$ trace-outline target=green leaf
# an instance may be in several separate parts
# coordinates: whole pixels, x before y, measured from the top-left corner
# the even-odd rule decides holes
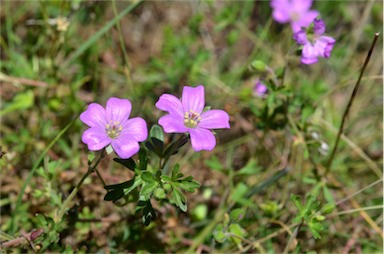
[[[152,138],[156,138],[158,140],[162,142],[164,142],[164,134],[163,130],[159,125],[155,124],[151,127],[150,134],[149,136]]]
[[[2,116],[6,114],[11,112],[16,111],[27,109],[33,106],[34,104],[34,95],[32,90],[28,90],[24,92],[16,94],[12,101],[4,105],[4,109],[0,111],[0,116]]]
[[[166,194],[163,188],[156,188],[153,194],[156,197],[154,198],[161,200],[159,199],[164,199],[166,198]]]
[[[149,150],[155,153],[159,158],[163,158],[163,153],[164,145],[163,141],[160,140],[156,138],[152,137],[147,141],[146,140],[145,145],[148,149]]]
[[[139,166],[140,170],[145,170],[147,169],[148,157],[148,152],[146,148],[142,146],[139,152]]]
[[[206,219],[208,212],[208,208],[206,204],[201,204],[197,205],[193,210],[193,213],[197,220],[201,221],[202,220]]]
[[[236,202],[244,197],[244,196],[248,189],[248,186],[241,182],[237,184],[237,185],[233,191],[230,197],[230,199]]]
[[[177,182],[174,184],[179,187],[181,187],[180,188],[192,193],[193,192],[197,189],[200,188],[201,184],[199,182],[191,180],[189,181],[181,180],[183,181]]]
[[[129,194],[131,191],[137,187],[142,184],[142,179],[140,177],[136,177],[135,176],[133,185],[127,188],[124,188],[124,194],[125,196]]]
[[[263,61],[257,60],[255,60],[251,62],[251,67],[255,70],[260,72],[264,72],[265,71],[267,66],[266,65]]]
[[[232,222],[237,222],[243,219],[245,215],[245,210],[241,208],[237,208],[237,209],[232,210],[229,215]]]
[[[213,233],[213,235],[216,241],[220,243],[222,243],[226,241],[227,239],[227,237],[225,233],[223,232],[224,228],[222,224],[218,224],[220,225],[217,225]]]
[[[138,203],[136,210],[136,211],[141,210],[142,212],[142,221],[145,226],[147,226],[151,223],[150,222],[157,219],[157,215],[150,202],[150,200],[140,200]]]
[[[323,188],[323,192],[325,200],[329,203],[331,204],[335,204],[335,202],[334,198],[332,194],[327,186],[324,186]]]
[[[230,224],[229,228],[229,232],[235,235],[240,237],[244,237],[246,233],[246,232],[239,224],[235,223],[231,224]],[[231,238],[234,242],[238,244],[241,243],[242,240],[238,238],[234,237],[231,237]]]
[[[238,171],[237,170],[236,175],[254,175],[261,171],[262,168],[258,166],[256,161],[254,159],[250,159],[247,164],[242,168]]]
[[[150,182],[152,183],[148,183],[141,189],[140,194],[140,195],[145,196],[150,196],[157,187],[160,184],[157,182]]]
[[[211,169],[213,170],[222,171],[223,169],[222,163],[220,162],[216,156],[212,156],[212,157],[205,161],[205,165],[206,165]]]
[[[124,196],[124,192],[123,189],[118,188],[108,192],[107,193],[104,197],[104,200],[107,201],[111,201],[115,202]]]
[[[269,178],[264,181],[258,185],[253,187],[248,191],[246,196],[249,198],[251,196],[261,192],[273,184],[277,182],[277,181],[288,173],[290,169],[291,168],[287,167],[282,170],[279,171],[274,174]]]
[[[323,225],[321,223],[315,222],[310,222],[308,225],[309,228],[311,232],[315,239],[320,239],[321,237],[319,233],[319,231],[323,230]]]
[[[176,181],[180,178],[183,177],[183,174],[179,172],[180,170],[180,166],[179,164],[175,164],[174,168],[173,168],[171,176],[172,180],[172,181]]]
[[[290,199],[291,197],[291,199],[294,203],[297,208],[299,209],[300,213],[303,213],[301,212],[305,209],[304,208],[301,203],[300,197],[294,194],[291,194]]]
[[[177,141],[173,143],[169,146],[168,147],[164,153],[163,156],[165,158],[175,154],[179,151],[179,149],[187,143],[188,139],[188,137],[186,136],[181,140]]]
[[[156,178],[151,172],[147,171],[143,171],[141,175],[141,179],[146,182],[149,183],[151,183],[156,182]]]
[[[107,185],[103,187],[107,190],[118,189],[116,188],[123,189],[128,188],[132,186],[134,184],[135,180],[136,179],[132,179],[130,180],[122,183],[111,185]]]
[[[88,165],[92,165],[91,164],[93,161],[95,157],[95,153],[91,151],[89,152],[88,153]]]
[[[165,175],[161,175],[161,179],[164,180],[164,181],[170,183],[168,182],[172,182],[172,180],[169,176]]]
[[[136,167],[136,163],[135,162],[132,158],[126,159],[115,158],[113,159],[116,163],[117,162],[121,164],[127,168],[133,171],[134,171]]]
[[[176,206],[178,206],[182,211],[186,212],[187,210],[187,205],[185,197],[182,193],[178,188],[173,188],[172,193],[172,195],[174,199]]]
[[[328,203],[324,205],[321,210],[322,212],[322,214],[326,215],[331,213],[335,208],[335,205],[330,203]]]

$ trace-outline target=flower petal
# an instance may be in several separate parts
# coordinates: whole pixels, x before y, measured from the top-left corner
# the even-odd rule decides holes
[[[105,109],[99,104],[95,103],[91,103],[83,113],[81,113],[80,118],[81,121],[90,127],[101,127],[105,128],[106,123],[107,125],[106,114]]]
[[[191,142],[193,149],[197,152],[203,150],[213,150],[213,149],[216,145],[216,140],[213,133],[209,130],[197,127],[197,128],[189,130],[191,141]]]
[[[139,152],[140,147],[138,142],[133,140],[128,136],[119,136],[119,138],[112,140],[112,144],[111,142],[112,147],[118,156],[123,159],[127,159]]]
[[[204,108],[205,103],[204,92],[204,88],[202,85],[198,85],[200,86],[194,87],[184,86],[182,94],[182,101],[184,112],[190,112],[190,110],[195,111],[193,112],[201,113]]]
[[[130,119],[126,121],[123,127],[123,129],[120,135],[126,137],[126,136],[133,140],[141,142],[147,139],[148,135],[148,131],[146,122],[142,118],[138,117],[136,117]]]
[[[314,20],[319,14],[319,12],[314,10],[311,10],[309,11],[301,14],[300,19],[291,23],[292,28],[293,32],[297,32],[301,30],[302,26],[303,27],[307,28]]]
[[[86,144],[88,145],[88,149],[92,151],[100,150],[105,147],[109,144],[111,143],[111,139],[107,136],[105,129],[106,128],[93,127],[84,131],[83,135],[82,136],[82,141]]]
[[[294,33],[293,37],[296,42],[301,45],[304,45],[310,42],[308,40],[307,38],[306,31],[302,30],[299,31],[295,33]]]
[[[131,112],[132,107],[131,102],[127,99],[121,99],[113,97],[112,97],[107,101],[106,108],[106,112],[107,120],[108,122],[113,121],[117,121],[121,123],[125,122],[128,119]]]
[[[300,13],[304,13],[306,12],[311,8],[312,4],[312,0],[292,0],[291,3],[291,8]]]
[[[319,19],[315,18],[313,22],[314,24],[314,33],[317,35],[321,35],[325,32],[326,28],[326,26],[323,20],[321,19]]]
[[[165,133],[184,133],[188,131],[187,127],[184,124],[184,118],[183,118],[178,115],[175,115],[169,114],[164,116],[159,119],[158,123],[162,126]]]
[[[289,22],[291,18],[290,16],[291,4],[287,1],[289,0],[272,0],[270,4],[270,5],[273,9],[273,14],[272,12],[273,19],[277,22],[281,23],[285,23]]]
[[[184,116],[184,112],[182,104],[180,100],[176,97],[170,94],[162,94],[159,99],[156,103],[155,106],[159,109],[175,115],[179,115],[182,117]]]
[[[210,110],[206,112],[205,112],[201,115],[201,119],[198,125],[198,127],[204,128],[207,129],[230,128],[229,121],[229,116],[225,111],[221,110]]]

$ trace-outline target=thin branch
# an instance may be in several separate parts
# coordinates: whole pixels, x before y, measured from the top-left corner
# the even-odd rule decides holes
[[[375,33],[373,41],[367,55],[366,59],[362,68],[358,79],[352,93],[348,103],[345,111],[342,117],[342,121],[336,139],[331,155],[326,165],[326,170],[325,174],[326,176],[329,172],[339,143],[340,137],[344,130],[344,125],[353,101],[354,101],[364,73],[369,61],[376,43],[378,39],[379,35],[378,31],[377,33]]]
[[[11,240],[1,243],[1,247],[4,248],[6,248],[17,247],[21,245],[25,245],[30,244],[32,248],[34,247],[33,244],[34,241],[44,233],[44,230],[40,228],[32,231],[30,233],[24,234],[21,236]]]

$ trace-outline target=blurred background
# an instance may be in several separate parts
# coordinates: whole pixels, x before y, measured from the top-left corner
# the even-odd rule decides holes
[[[188,212],[184,213],[169,204],[153,204],[158,213],[158,220],[144,227],[133,203],[120,207],[102,200],[106,192],[98,178],[94,175],[86,180],[65,220],[64,227],[47,232],[35,242],[35,251],[46,252],[183,252],[194,246],[196,252],[283,252],[289,238],[293,218],[298,211],[289,199],[291,192],[301,196],[311,192],[318,200],[337,204],[336,210],[325,220],[321,239],[314,240],[308,231],[299,232],[301,252],[382,252],[382,201],[383,40],[380,36],[347,119],[346,127],[328,177],[319,180],[314,172],[324,173],[326,161],[333,146],[343,113],[375,33],[383,30],[383,5],[381,1],[315,1],[312,7],[320,12],[327,26],[326,33],[337,40],[331,57],[310,66],[300,65],[300,55],[294,42],[289,24],[282,25],[273,21],[269,2],[265,1],[109,1],[2,1],[0,10],[1,34],[0,40],[1,52],[0,92],[1,100],[1,186],[0,197],[2,242],[9,240],[48,223],[35,215],[53,216],[87,169],[88,148],[80,140],[85,127],[77,118],[90,102],[104,104],[110,96],[130,99],[133,106],[131,115],[144,117],[150,127],[164,114],[153,106],[160,95],[166,92],[179,96],[183,86],[204,84],[206,103],[214,109],[225,109],[230,115],[232,129],[216,131],[217,146],[213,151],[196,153],[187,144],[174,160],[181,165],[181,171],[203,183],[198,192],[188,194]],[[244,241],[216,242],[213,237],[215,226],[223,219],[222,215],[237,207],[246,209],[246,215],[241,223],[243,237],[259,247]],[[112,155],[102,161],[99,170],[108,185],[131,179],[132,173],[113,162]],[[260,78],[267,84],[268,92],[262,97],[254,93],[254,86]],[[283,168],[288,172],[277,179],[272,177]],[[277,86],[273,79],[283,79],[285,85]],[[267,65],[267,70],[255,67],[255,63]],[[19,251],[28,250],[29,246],[16,246]],[[337,203],[356,192],[352,199]]]

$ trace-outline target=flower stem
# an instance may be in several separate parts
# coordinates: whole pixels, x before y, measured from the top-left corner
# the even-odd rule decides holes
[[[181,135],[180,138],[171,145],[172,147],[170,151],[166,157],[165,158],[162,164],[160,169],[165,171],[164,172],[167,176],[168,171],[167,173],[168,170],[164,169],[170,158],[176,150],[176,149],[180,148],[180,144],[181,144],[185,141],[183,140],[187,137],[185,135]]]
[[[82,185],[84,181],[91,173],[95,171],[97,172],[96,168],[101,160],[104,156],[104,150],[102,150],[99,155],[99,156],[93,166],[91,162],[90,164],[87,171],[83,176],[76,186],[72,191],[68,197],[65,201],[61,208],[57,214],[55,218],[55,222],[57,223],[61,221],[69,205],[69,204],[76,195],[78,191]],[[104,182],[103,180],[103,183],[105,186]]]
[[[347,117],[352,104],[356,96],[359,87],[361,82],[362,77],[367,66],[378,38],[380,33],[376,32],[374,36],[372,43],[362,68],[358,79],[356,83],[348,103],[342,118],[341,124],[336,138],[335,144],[332,151],[328,161],[326,165],[326,169],[325,176],[328,174],[331,168],[334,157],[338,146],[342,132],[343,134],[345,121]]]

